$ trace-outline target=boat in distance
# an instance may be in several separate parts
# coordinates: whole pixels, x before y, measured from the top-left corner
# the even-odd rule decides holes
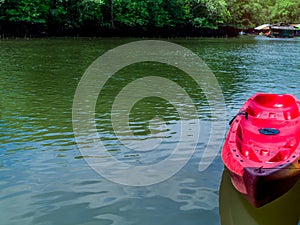
[[[222,159],[229,172],[232,183],[237,190],[244,195],[249,202],[255,207],[260,207],[272,201],[286,193],[296,183],[300,176],[300,101],[293,95],[283,94],[257,93],[248,99],[244,104],[237,115],[230,121],[230,129],[224,144],[222,151]]]

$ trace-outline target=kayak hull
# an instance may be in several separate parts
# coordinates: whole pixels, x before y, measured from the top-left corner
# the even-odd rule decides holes
[[[237,190],[242,193],[245,197],[253,206],[257,207],[261,207],[278,198],[283,195],[291,189],[297,182],[300,176],[299,173],[291,174],[288,176],[282,176],[279,178],[275,171],[274,173],[268,174],[261,175],[256,172],[257,168],[247,168],[243,176],[237,176],[237,174],[231,171],[229,171],[232,183]]]
[[[228,134],[222,150],[222,158],[226,168],[228,169],[232,183],[237,190],[244,195],[251,204],[256,207],[260,207],[272,201],[281,196],[285,193],[296,183],[300,176],[300,148],[299,144],[300,134],[300,103],[293,95],[282,95],[258,93],[253,96],[244,104],[236,117],[232,120],[230,130]]]

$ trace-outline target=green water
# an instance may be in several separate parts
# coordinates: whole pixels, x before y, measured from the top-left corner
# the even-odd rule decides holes
[[[85,159],[93,156],[81,154],[75,141],[72,124],[72,110],[74,94],[82,76],[91,63],[101,55],[118,46],[138,40],[132,39],[113,38],[115,39],[60,39],[0,40],[0,94],[1,98],[0,133],[0,224],[6,225],[17,224],[66,225],[117,224],[156,224],[177,225],[186,224],[221,225],[233,224],[242,225],[241,221],[249,221],[253,224],[267,225],[271,224],[296,225],[300,215],[297,205],[299,201],[299,183],[283,197],[261,209],[253,209],[232,187],[223,173],[223,166],[219,151],[208,168],[199,172],[199,163],[208,142],[211,124],[211,110],[206,98],[207,93],[182,71],[176,68],[156,62],[144,62],[131,65],[115,73],[101,91],[95,111],[96,125],[99,137],[106,147],[111,156],[122,162],[137,166],[154,164],[167,158],[178,143],[176,139],[180,133],[180,116],[175,107],[166,100],[152,96],[136,103],[130,113],[130,125],[134,137],[126,136],[127,140],[133,138],[145,139],[150,135],[149,122],[154,117],[164,118],[164,124],[159,120],[153,122],[157,137],[163,134],[166,139],[158,150],[140,152],[125,148],[116,135],[112,126],[110,113],[114,100],[122,88],[137,79],[147,76],[158,76],[177,82],[189,95],[197,111],[200,124],[200,137],[194,154],[185,166],[176,174],[160,183],[147,186],[135,187],[113,183],[97,173],[88,165]],[[227,121],[233,116],[248,97],[257,92],[290,93],[300,98],[300,39],[270,39],[258,37],[231,39],[174,39],[166,40],[180,45],[192,51],[202,58],[216,77],[225,99]],[[220,135],[216,139],[220,144],[225,136]],[[114,166],[108,169],[114,172]]]

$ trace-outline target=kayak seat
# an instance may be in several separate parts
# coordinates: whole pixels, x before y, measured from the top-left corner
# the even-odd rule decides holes
[[[296,100],[290,95],[282,95],[268,94],[262,93],[255,96],[250,103],[247,108],[246,111],[250,116],[263,119],[289,120],[294,119],[300,116],[300,111],[297,104]]]

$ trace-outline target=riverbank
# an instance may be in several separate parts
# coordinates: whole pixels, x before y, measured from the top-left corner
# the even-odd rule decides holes
[[[33,24],[21,22],[0,22],[0,32],[1,38],[8,37],[30,37],[34,38],[43,37],[54,37],[67,36],[90,37],[160,37],[165,38],[188,37],[214,37],[218,38],[231,37],[235,37],[239,35],[240,29],[236,28],[232,26],[220,26],[216,29],[208,28],[201,28],[195,27],[191,25],[186,25],[171,27],[152,27],[148,28],[142,27],[124,27],[120,28],[102,27],[98,27],[92,24],[86,25],[80,29],[72,28],[65,29],[67,28],[60,26],[52,26],[46,27],[41,24]]]

